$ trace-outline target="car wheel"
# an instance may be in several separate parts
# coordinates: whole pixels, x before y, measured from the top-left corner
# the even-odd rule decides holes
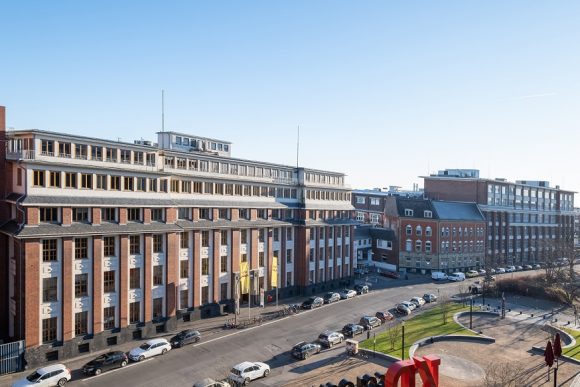
[[[63,378],[59,380],[57,384],[57,385],[61,387],[66,385],[67,381],[67,379],[65,378]]]
[[[307,354],[304,354],[304,359],[305,359],[309,358],[310,354],[309,353],[305,353]]]
[[[142,354],[140,357],[139,355],[138,361],[140,362],[144,360],[145,358]]]
[[[250,382],[250,378],[245,378],[243,384],[244,385],[248,385]]]
[[[96,370],[95,368],[94,374],[96,375],[100,375],[102,371],[102,370],[97,368]]]
[[[127,365],[127,361],[125,360],[123,360],[120,364],[120,366],[121,368],[126,366]]]
[[[341,337],[339,340],[339,344],[340,344],[344,341],[343,340]]]
[[[332,348],[334,344],[333,342],[329,342],[329,347]]]
[[[167,349],[165,348],[164,348],[161,353],[161,355],[165,355],[167,353]]]
[[[263,374],[263,377],[265,377],[269,375],[270,371],[269,369],[266,369]]]

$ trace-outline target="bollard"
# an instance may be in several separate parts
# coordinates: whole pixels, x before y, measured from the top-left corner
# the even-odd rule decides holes
[[[531,314],[532,319],[534,316],[534,314]]]
[[[520,311],[519,314],[522,315],[522,311]]]

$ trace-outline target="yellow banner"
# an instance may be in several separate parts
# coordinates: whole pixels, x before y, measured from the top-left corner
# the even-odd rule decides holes
[[[240,262],[240,289],[241,294],[249,294],[250,279],[249,276],[249,262]]]
[[[271,280],[271,287],[278,287],[278,258],[274,256],[272,261]]]

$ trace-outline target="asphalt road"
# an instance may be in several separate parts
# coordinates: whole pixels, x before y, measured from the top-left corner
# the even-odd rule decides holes
[[[344,344],[327,349],[305,361],[299,361],[292,358],[288,352],[295,343],[302,341],[315,341],[321,331],[329,329],[339,331],[346,323],[357,323],[362,315],[374,315],[376,311],[393,308],[395,303],[428,293],[433,293],[442,297],[457,294],[460,286],[465,292],[474,279],[470,279],[459,283],[429,283],[427,278],[414,278],[409,281],[370,276],[369,279],[376,290],[349,300],[345,300],[313,310],[303,311],[297,314],[242,330],[226,330],[205,338],[200,343],[169,351],[165,356],[160,356],[137,363],[130,363],[127,367],[110,371],[94,377],[84,377],[80,371],[81,365],[89,360],[66,362],[67,366],[73,370],[73,378],[69,385],[78,386],[105,386],[109,387],[133,385],[144,386],[191,386],[196,381],[209,377],[219,380],[226,377],[233,365],[246,361],[262,361],[270,365],[271,373],[267,378],[255,381],[251,385],[279,385],[289,382],[313,369],[344,356]],[[501,276],[516,276],[533,274],[530,272],[520,272]],[[366,334],[357,338],[366,338]]]

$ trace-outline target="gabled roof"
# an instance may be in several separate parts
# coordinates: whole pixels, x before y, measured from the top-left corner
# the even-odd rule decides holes
[[[426,210],[432,212],[432,218],[426,218],[429,219],[435,219],[435,212],[431,203],[430,199],[409,198],[405,198],[397,197],[396,200],[397,205],[397,209],[399,217],[425,218],[424,214]],[[413,211],[413,216],[405,216],[405,209],[409,209]]]
[[[444,220],[463,220],[486,221],[478,207],[475,203],[440,201],[432,201],[432,205],[436,212],[439,219]]]

